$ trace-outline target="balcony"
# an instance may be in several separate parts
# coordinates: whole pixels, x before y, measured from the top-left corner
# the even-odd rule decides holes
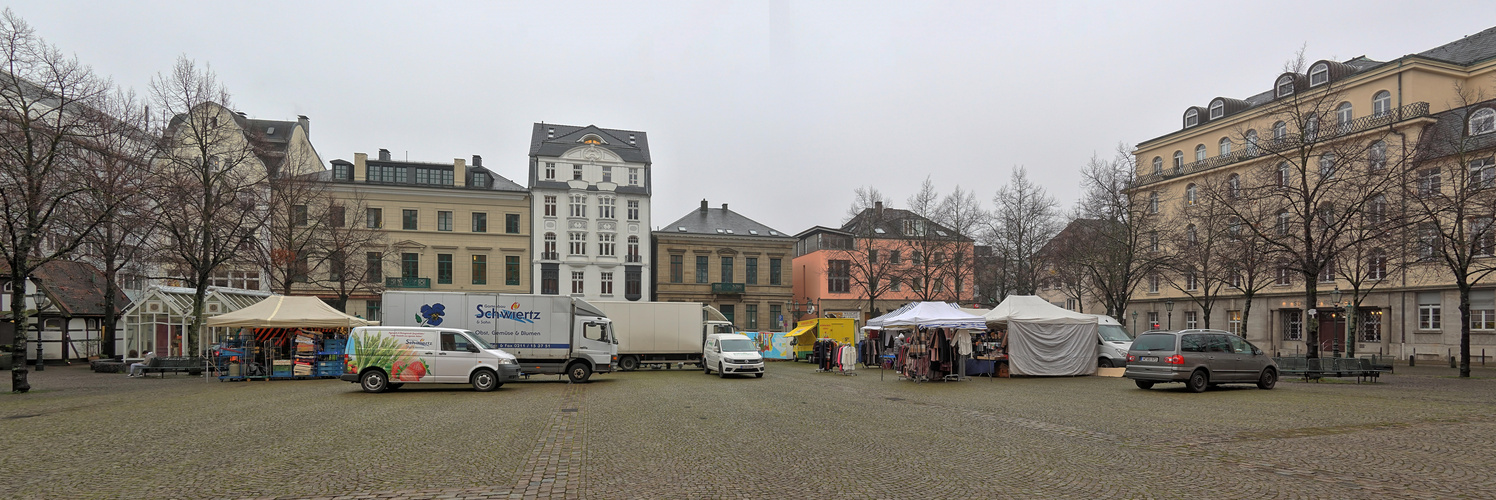
[[[432,286],[430,278],[405,277],[387,277],[385,280],[385,287],[393,289],[397,288],[404,289],[418,288],[423,289],[428,289]]]
[[[559,252],[541,252],[540,260],[555,261],[559,260]]]
[[[717,283],[712,283],[712,294],[733,294],[740,295],[745,293],[745,284],[741,283]]]
[[[625,256],[625,263],[640,263],[642,260],[641,256],[636,254],[630,254]]]

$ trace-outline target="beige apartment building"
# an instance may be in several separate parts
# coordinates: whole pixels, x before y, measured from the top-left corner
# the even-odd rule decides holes
[[[461,157],[448,164],[392,160],[388,150],[381,149],[374,159],[363,153],[355,153],[353,161],[333,160],[329,176],[332,195],[359,212],[346,214],[347,223],[378,232],[384,238],[362,250],[362,255],[348,255],[349,267],[361,257],[364,286],[347,303],[346,312],[382,321],[380,295],[382,290],[526,293],[531,291],[530,252],[530,195],[527,189],[483,166],[481,156],[474,155],[470,163]],[[329,290],[320,290],[317,295],[329,295]]]
[[[1210,326],[1238,333],[1271,352],[1307,352],[1306,326],[1316,323],[1322,353],[1380,354],[1443,360],[1460,351],[1460,313],[1452,276],[1431,254],[1420,225],[1366,235],[1423,197],[1455,190],[1455,179],[1436,165],[1456,159],[1445,139],[1454,138],[1475,149],[1460,151],[1458,168],[1468,167],[1471,176],[1489,184],[1492,173],[1490,148],[1496,147],[1496,79],[1496,27],[1429,50],[1381,62],[1364,56],[1343,60],[1305,61],[1302,71],[1262,75],[1263,92],[1249,96],[1198,96],[1202,105],[1183,108],[1180,128],[1137,145],[1134,200],[1162,222],[1160,231],[1174,231],[1175,236],[1153,237],[1148,251],[1182,252],[1195,247],[1209,227],[1228,227],[1234,236],[1250,223],[1288,238],[1291,228],[1312,228],[1302,233],[1364,239],[1340,249],[1344,252],[1311,283],[1286,261],[1277,267],[1253,299],[1249,317],[1239,268],[1217,277],[1227,283],[1211,313]],[[1128,329],[1205,327],[1206,319],[1196,299],[1207,277],[1170,275],[1162,269],[1135,291],[1126,319],[1138,322]],[[1496,354],[1496,283],[1480,282],[1471,296],[1472,359]],[[1315,205],[1289,203],[1254,214],[1255,200],[1302,188],[1324,198]],[[1211,200],[1224,201],[1230,217],[1210,220],[1194,211]],[[1306,303],[1306,286],[1319,290],[1315,303]],[[1491,245],[1484,243],[1474,251],[1490,259]],[[1346,335],[1348,318],[1354,313],[1354,335]]]
[[[656,301],[700,302],[713,306],[732,322],[739,331],[784,331],[791,322],[792,278],[789,266],[796,239],[730,210],[725,203],[720,208],[710,208],[704,199],[699,208],[652,233],[654,254],[661,261],[652,266],[656,271],[653,281]]]

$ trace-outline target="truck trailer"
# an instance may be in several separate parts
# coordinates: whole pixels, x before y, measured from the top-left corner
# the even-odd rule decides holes
[[[715,308],[696,302],[598,302],[594,304],[611,318],[619,344],[617,367],[623,371],[630,371],[646,365],[667,368],[688,363],[700,366],[704,342],[710,333],[733,333],[733,325]]]
[[[515,356],[522,374],[565,374],[572,383],[586,382],[593,373],[610,373],[617,359],[618,347],[608,315],[585,300],[568,296],[466,292],[422,292],[386,291],[382,299],[384,326],[421,326],[455,328],[471,331],[484,341]]]

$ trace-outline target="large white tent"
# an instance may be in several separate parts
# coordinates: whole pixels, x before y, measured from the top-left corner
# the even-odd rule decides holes
[[[972,329],[985,329],[986,321],[983,317],[970,314],[962,311],[957,307],[945,302],[915,302],[902,312],[890,317],[883,319],[880,326],[887,328],[898,327],[920,327],[943,328]]]
[[[328,328],[378,325],[378,321],[371,321],[346,314],[332,307],[317,297],[305,296],[286,296],[275,295],[266,298],[258,303],[233,312],[212,317],[205,322],[208,327],[291,328]]]
[[[1010,296],[984,316],[988,323],[1007,324],[1009,367],[1012,374],[1032,376],[1069,376],[1094,374],[1097,366],[1096,353],[1098,337],[1096,316],[1079,313],[1055,306],[1037,296]]]

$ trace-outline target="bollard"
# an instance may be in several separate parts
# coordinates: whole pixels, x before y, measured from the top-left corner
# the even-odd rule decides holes
[[[1411,354],[1409,357],[1409,366],[1411,367],[1416,366],[1416,354]]]
[[[1449,360],[1450,368],[1456,368],[1457,366],[1456,361],[1456,357],[1450,355]]]

